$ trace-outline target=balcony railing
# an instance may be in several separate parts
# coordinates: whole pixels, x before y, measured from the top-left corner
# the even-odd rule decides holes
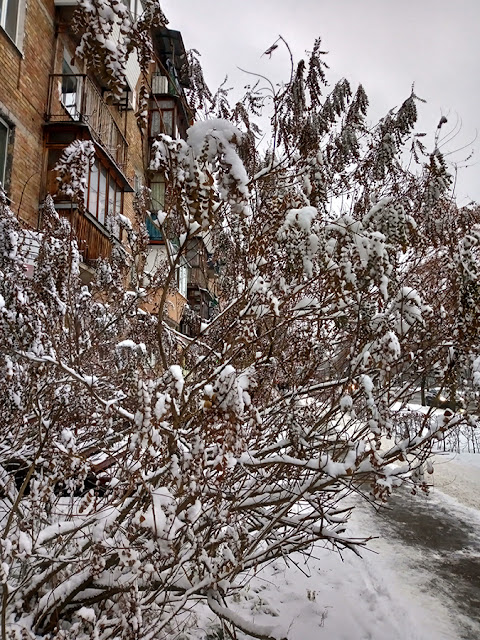
[[[124,170],[127,162],[127,143],[125,139],[97,88],[85,74],[51,74],[50,79],[46,119],[50,122],[77,122],[87,124],[96,142],[100,144],[120,169]]]
[[[86,212],[82,214],[75,206],[70,208],[60,209],[58,211],[61,216],[68,219],[76,236],[80,253],[84,262],[92,267],[99,258],[107,259],[111,256],[113,239],[109,237],[99,223],[95,220]]]

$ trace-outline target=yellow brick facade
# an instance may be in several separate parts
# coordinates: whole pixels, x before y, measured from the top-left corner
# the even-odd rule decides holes
[[[62,74],[63,61],[72,58],[76,47],[75,37],[71,30],[71,21],[74,6],[55,6],[55,0],[20,0],[19,26],[15,43],[0,25],[0,119],[9,126],[10,131],[4,187],[10,200],[11,207],[25,226],[35,230],[41,228],[41,205],[49,188],[56,180],[47,170],[48,155],[52,147],[50,132],[53,130],[47,116],[51,102],[49,98],[49,86],[55,86],[50,74]],[[123,214],[133,220],[133,189],[140,184],[145,184],[145,175],[148,164],[148,136],[142,137],[138,127],[134,110],[119,109],[113,102],[107,91],[98,83],[96,78],[89,74],[89,80],[94,84],[128,145],[127,163],[121,167],[124,178]],[[169,298],[169,314],[173,323],[178,326],[186,299],[181,294],[172,294]],[[74,73],[85,73],[85,67],[76,62]],[[87,129],[78,127],[78,134],[74,137],[85,138]],[[113,165],[109,168],[112,177],[119,167]],[[104,247],[108,241],[106,232],[101,239]],[[102,235],[101,227],[97,223],[95,233]],[[72,130],[80,123],[70,122]],[[57,3],[64,5],[65,0],[61,0]],[[75,213],[77,220],[82,217]]]

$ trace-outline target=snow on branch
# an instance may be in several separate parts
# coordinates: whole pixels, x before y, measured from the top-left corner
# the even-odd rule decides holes
[[[0,191],[0,396],[2,400],[0,451],[0,578],[5,586],[2,606],[4,634],[59,640],[127,640],[134,636],[154,640],[190,633],[187,611],[208,606],[229,630],[274,640],[286,635],[274,625],[253,626],[233,601],[237,586],[267,563],[299,552],[308,555],[316,542],[326,549],[358,551],[367,543],[346,531],[354,495],[383,506],[400,484],[428,493],[429,453],[452,429],[470,423],[480,377],[479,209],[458,210],[446,194],[448,180],[437,148],[429,166],[415,172],[402,165],[404,146],[412,140],[417,104],[413,95],[372,129],[366,126],[367,96],[341,80],[326,93],[325,67],[318,40],[308,61],[295,66],[290,81],[262,95],[260,86],[249,88],[247,96],[230,110],[223,94],[215,101],[221,113],[193,125],[184,141],[161,134],[153,141],[150,170],[162,173],[166,190],[161,212],[151,212],[148,189],[133,200],[134,219],[118,216],[129,250],[115,248],[110,259],[100,262],[87,287],[79,276],[83,267],[74,231],[47,197],[42,213],[42,232],[25,232]],[[136,47],[148,64],[147,24],[166,22],[156,2],[146,3],[144,15],[135,21],[122,2],[81,0],[78,21],[83,28],[79,52],[119,90],[123,86],[125,63]],[[407,420],[400,410],[426,381],[433,378],[454,405],[459,387],[466,396],[465,413],[452,409]],[[79,140],[66,149],[57,168],[64,188],[81,205],[94,147]],[[154,214],[161,223],[165,260],[152,260],[145,220]],[[271,145],[257,145],[254,121],[262,106],[271,107]],[[189,297],[181,318],[174,303]]]

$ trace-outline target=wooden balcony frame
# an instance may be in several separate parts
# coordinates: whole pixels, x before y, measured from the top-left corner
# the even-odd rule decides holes
[[[105,151],[121,172],[125,171],[127,160],[128,144],[125,138],[112,115],[100,92],[86,74],[50,74],[49,86],[45,121],[52,123],[58,123],[63,122],[71,124],[76,123],[87,125],[94,139]],[[75,85],[75,91],[63,94],[62,89],[63,83],[66,78],[70,78]],[[68,104],[61,99],[65,95],[74,96],[74,102]]]
[[[113,245],[121,246],[120,241],[116,238],[87,211],[81,212],[76,204],[72,203],[58,203],[56,206],[58,214],[69,220],[73,232],[77,239],[78,247],[84,263],[90,266],[94,266],[99,259],[104,259],[108,260],[111,256]]]

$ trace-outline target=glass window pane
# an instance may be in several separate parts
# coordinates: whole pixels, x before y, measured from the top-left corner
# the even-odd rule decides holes
[[[58,164],[63,153],[64,149],[55,148],[51,148],[48,150],[47,169],[47,176],[46,189],[49,194],[53,195],[57,194],[59,187],[59,181],[57,180],[58,174],[54,169]]]
[[[100,171],[99,194],[98,219],[103,225],[105,222],[105,216],[107,201],[107,172],[106,167],[100,166]]]
[[[166,111],[162,111],[163,123],[163,132],[168,135],[172,137],[173,137],[173,111],[169,110],[164,110]]]
[[[108,199],[108,214],[106,215],[109,215],[113,214],[114,210],[115,202],[115,182],[110,178],[109,182]]]
[[[163,210],[165,203],[165,183],[162,179],[162,181],[151,182],[151,192],[152,208],[154,211]]]
[[[64,58],[62,67],[61,101],[68,114],[74,119],[78,119],[79,115],[77,109],[77,78],[73,76],[73,72],[67,61]]]
[[[160,131],[160,115],[158,111],[152,111],[151,114],[151,123],[150,136],[154,136],[161,132]]]
[[[16,41],[17,31],[18,7],[18,0],[7,0],[6,14],[5,21],[5,30],[12,40]]]
[[[88,210],[92,215],[96,217],[97,215],[98,189],[99,170],[98,161],[95,161],[91,169],[90,174],[89,198],[88,201]]]
[[[114,211],[116,215],[113,219],[112,228],[112,233],[116,238],[121,239],[121,231],[117,216],[122,213],[122,192],[121,188],[112,181],[112,184],[114,184],[115,197],[114,206]]]
[[[116,192],[115,209],[115,210],[118,216],[122,213],[122,200],[123,192],[121,188],[117,186]]]
[[[158,107],[162,110],[169,110],[167,109],[173,110],[175,105],[175,104],[174,100],[170,99],[162,99],[157,101]]]
[[[134,189],[135,193],[138,193],[141,189],[143,185],[143,180],[141,175],[135,174],[134,179]]]
[[[188,276],[188,267],[184,264],[178,267],[177,275],[177,279],[178,289],[180,294],[187,298]]]

